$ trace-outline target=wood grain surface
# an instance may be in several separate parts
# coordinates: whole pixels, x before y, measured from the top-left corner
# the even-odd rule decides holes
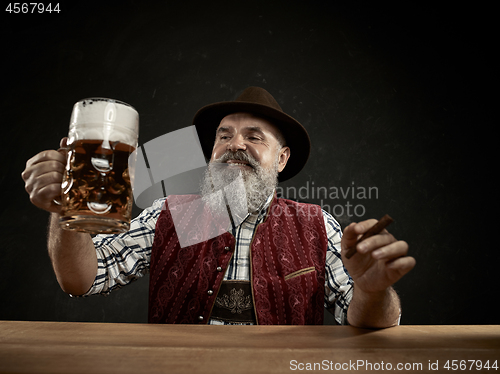
[[[467,368],[473,364],[472,360],[481,360],[483,366],[488,359],[491,367],[496,360],[500,360],[500,326],[400,326],[383,330],[367,330],[346,326],[214,326],[48,322],[0,321],[0,373],[43,373],[247,373],[288,373],[292,371],[353,371],[354,367],[358,372],[387,370],[410,369],[404,371],[435,372],[430,365],[438,363],[439,371],[453,371],[442,369],[448,360],[450,366],[454,360],[466,362]]]

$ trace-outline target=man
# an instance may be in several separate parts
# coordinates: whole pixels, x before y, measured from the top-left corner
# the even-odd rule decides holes
[[[52,202],[59,194],[65,158],[56,151],[44,151],[30,159],[22,175],[33,204],[52,213],[48,242],[48,247],[58,281],[65,292],[75,295],[106,293],[150,272],[149,322],[232,324],[321,324],[323,301],[339,323],[361,327],[382,328],[398,324],[401,305],[392,285],[414,267],[416,261],[407,255],[408,245],[403,241],[398,241],[385,230],[357,245],[357,254],[349,259],[345,257],[346,250],[356,244],[357,238],[375,224],[375,220],[352,223],[341,233],[338,223],[318,206],[298,203],[276,197],[274,192],[277,182],[291,178],[301,170],[308,159],[310,147],[309,137],[302,124],[283,112],[273,97],[262,88],[249,87],[233,102],[225,102],[209,105],[199,110],[194,120],[204,153],[210,160],[210,166],[201,187],[203,199],[215,212],[225,209],[227,201],[215,198],[212,192],[229,184],[236,175],[242,175],[245,186],[241,198],[247,201],[248,214],[227,232],[191,246],[181,247],[173,223],[173,207],[193,204],[194,196],[173,196],[156,201],[131,223],[130,231],[121,235],[99,235],[92,239],[88,234],[61,230],[57,223],[59,207]],[[177,218],[182,222],[192,222],[185,212]],[[207,222],[214,219],[212,214],[198,216]],[[232,198],[237,200],[242,189],[236,189]],[[213,171],[216,164],[225,166],[222,171]]]

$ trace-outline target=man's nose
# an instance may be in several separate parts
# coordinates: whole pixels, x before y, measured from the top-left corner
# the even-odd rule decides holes
[[[232,137],[230,141],[228,142],[227,147],[226,149],[235,152],[241,150],[245,151],[246,149],[246,144],[243,137],[239,135],[237,135]]]

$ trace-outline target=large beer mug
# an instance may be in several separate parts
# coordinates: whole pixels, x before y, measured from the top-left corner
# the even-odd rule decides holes
[[[90,98],[79,101],[74,105],[70,122],[67,146],[67,161],[62,183],[60,224],[61,228],[91,233],[119,233],[129,230],[132,211],[133,199],[128,163],[130,154],[136,149],[138,139],[139,115],[133,107],[123,102],[104,98]]]

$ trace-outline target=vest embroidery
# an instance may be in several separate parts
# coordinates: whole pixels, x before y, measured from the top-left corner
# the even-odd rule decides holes
[[[230,288],[230,294],[225,294],[220,297],[216,297],[215,305],[222,308],[230,310],[231,313],[236,313],[241,314],[244,310],[249,310],[253,307],[252,304],[251,295],[244,296],[244,293],[243,289],[237,290],[234,288]]]
[[[201,243],[181,248],[174,229],[168,205],[179,201],[186,205],[196,197],[188,196],[170,196],[165,203],[166,207],[158,218],[151,255],[150,274],[149,323],[207,323],[214,311],[218,310],[227,313],[221,320],[232,318],[241,319],[245,313],[251,313],[251,320],[260,324],[323,324],[324,306],[325,263],[328,241],[320,206],[299,203],[275,197],[268,208],[268,216],[256,228],[250,247],[250,291],[241,293],[241,288],[231,287],[224,292],[224,274],[230,260],[235,247],[235,238],[228,232]],[[192,221],[192,217],[186,213],[186,224]],[[218,319],[215,314],[212,318]]]

